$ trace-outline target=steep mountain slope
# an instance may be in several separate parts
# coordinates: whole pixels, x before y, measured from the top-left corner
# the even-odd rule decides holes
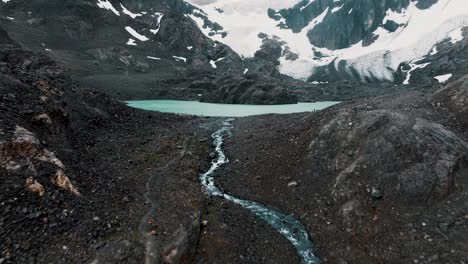
[[[308,100],[344,100],[394,92],[392,84],[418,86],[426,86],[438,81],[434,77],[453,75],[460,76],[467,60],[465,55],[454,58],[454,54],[465,54],[465,42],[468,8],[462,0],[417,1],[399,0],[377,2],[360,0],[344,1],[317,0],[289,1],[224,1],[113,0],[45,1],[10,0],[0,2],[0,27],[6,30],[14,40],[27,49],[47,53],[62,64],[77,81],[84,85],[100,89],[121,99],[147,99],[151,98],[196,99],[213,102],[260,103],[288,103]],[[291,77],[308,81],[293,80]]]
[[[136,0],[114,1],[89,0],[71,1],[33,1],[17,0],[0,3],[0,25],[17,41],[26,49],[47,53],[62,64],[82,84],[103,90],[122,99],[177,98],[196,99],[217,88],[218,77],[233,76],[243,77],[247,62],[225,45],[216,42],[205,36],[198,28],[194,21],[184,14],[193,11],[194,7],[180,0],[172,1],[161,0],[155,1],[140,1]],[[260,102],[295,102],[292,96],[274,98],[278,91],[283,94],[288,94],[287,89],[276,79],[272,79],[273,83],[270,87],[263,87],[253,100]],[[257,79],[261,82],[263,76],[253,79],[247,87],[256,90]],[[260,75],[268,75],[277,71],[273,66],[269,72]],[[214,85],[202,86],[200,82],[205,83],[209,82]],[[264,64],[261,60],[257,62],[258,67]]]
[[[357,0],[343,1],[320,0],[286,1],[282,7],[277,5],[277,1],[258,1],[246,3],[242,0],[232,1],[217,0],[200,6],[211,20],[219,23],[227,33],[226,37],[215,33],[211,37],[228,45],[243,56],[252,56],[258,49],[262,42],[256,36],[261,32],[276,36],[283,41],[279,72],[310,81],[334,81],[342,79],[353,79],[365,82],[376,81],[389,81],[400,83],[404,81],[395,77],[400,64],[405,62],[410,63],[431,53],[435,46],[447,39],[453,44],[466,37],[462,29],[468,25],[468,7],[463,0],[419,0],[414,1],[404,0],[373,1]],[[198,20],[199,25],[207,27],[202,20]],[[453,49],[452,45],[445,45],[444,49]],[[291,52],[296,56],[290,57]],[[193,0],[192,4],[199,1]],[[289,4],[289,8],[283,7]]]

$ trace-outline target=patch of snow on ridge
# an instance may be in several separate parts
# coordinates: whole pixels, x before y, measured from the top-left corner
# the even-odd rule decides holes
[[[300,79],[306,79],[313,73],[315,68],[329,64],[334,61],[336,66],[341,61],[345,60],[348,69],[352,68],[360,74],[362,78],[369,77],[384,80],[394,80],[393,71],[397,70],[400,63],[412,61],[416,58],[420,58],[428,54],[436,44],[447,38],[448,33],[458,28],[468,25],[468,11],[466,0],[440,0],[429,8],[422,10],[416,7],[416,2],[411,1],[407,8],[400,10],[387,10],[384,22],[391,21],[405,25],[398,28],[396,32],[390,32],[381,27],[373,33],[379,37],[371,45],[364,47],[362,42],[357,43],[348,48],[337,50],[331,50],[316,47],[310,43],[307,33],[333,12],[329,8],[312,21],[300,33],[294,33],[289,29],[282,29],[278,27],[278,22],[268,17],[267,12],[268,8],[277,9],[276,5],[281,5],[285,8],[291,7],[300,1],[286,1],[280,4],[272,0],[257,0],[253,1],[239,0],[216,0],[212,1],[186,0],[202,9],[211,21],[219,23],[228,34],[223,38],[219,35],[209,36],[209,29],[203,29],[203,20],[192,15],[189,15],[198,25],[205,34],[213,39],[229,46],[236,52],[245,57],[252,57],[261,46],[262,42],[257,36],[260,32],[277,36],[289,46],[290,50],[298,55],[298,59],[294,61],[281,58],[279,69],[281,73]],[[323,54],[321,58],[314,56],[314,50]],[[221,9],[225,12],[219,13],[215,8]],[[352,16],[348,16],[350,24]]]
[[[301,11],[302,11],[306,8],[312,3],[315,1],[313,0],[312,1],[308,1],[310,2],[306,5],[301,7],[300,10]]]
[[[340,6],[336,7],[331,10],[331,12],[332,14],[340,10],[340,8],[341,10],[344,5],[345,4],[343,4]]]
[[[140,34],[132,28],[130,26],[126,26],[125,28],[127,32],[131,34],[134,37],[141,41],[147,41],[150,39],[145,36]]]
[[[2,0],[3,3],[7,3],[12,0]]]
[[[439,83],[444,83],[448,81],[452,76],[452,74],[444,74],[446,75],[435,76],[434,78],[438,80]]]
[[[130,38],[129,37],[128,43],[127,41],[126,45],[135,46],[137,45],[134,39]]]
[[[211,60],[210,59],[210,63],[212,67],[212,68],[216,69],[217,67],[216,63],[223,60],[224,58],[225,57],[221,58],[215,61]]]
[[[188,60],[184,57],[174,56],[171,56],[177,61],[181,61],[185,62]]]
[[[151,56],[147,56],[148,59],[157,60],[161,60],[161,58]]]
[[[454,44],[462,40],[463,40],[463,36],[462,27],[460,27],[452,31],[448,34],[449,39],[450,37],[450,41],[453,45]]]
[[[157,12],[153,15],[154,16],[152,17],[157,16],[156,29],[149,29],[151,30],[149,31],[155,35],[158,33],[161,27],[161,22],[164,16],[164,14]]]
[[[107,0],[98,0],[97,2],[97,6],[100,8],[112,11],[112,12],[118,16],[120,16],[120,12],[116,10],[112,4],[112,3]]]
[[[135,14],[130,11],[123,6],[123,4],[120,4],[120,5],[122,9],[123,13],[129,16],[134,19],[137,17],[142,16],[141,12],[140,14]]]
[[[427,67],[430,63],[417,64],[417,62],[413,62],[415,63],[410,63],[410,65],[411,69],[407,71],[407,75],[405,80],[404,80],[403,84],[406,85],[411,84],[409,83],[411,76],[411,74],[414,70],[423,68]]]

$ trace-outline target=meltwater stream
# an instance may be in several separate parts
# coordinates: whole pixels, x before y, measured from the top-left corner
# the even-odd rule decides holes
[[[200,180],[202,184],[206,189],[210,195],[221,197],[234,203],[238,204],[254,213],[257,216],[269,224],[286,238],[287,238],[297,251],[301,259],[303,264],[311,264],[320,263],[320,259],[313,254],[313,245],[304,226],[298,221],[292,217],[279,212],[278,211],[253,201],[242,200],[224,193],[216,187],[213,173],[218,169],[229,161],[223,150],[223,143],[225,138],[231,136],[231,131],[233,118],[224,120],[222,128],[213,133],[213,142],[217,156],[212,162],[212,164],[208,171],[200,175]]]

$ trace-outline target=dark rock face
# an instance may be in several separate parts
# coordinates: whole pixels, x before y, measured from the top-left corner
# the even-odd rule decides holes
[[[19,44],[11,39],[8,34],[7,32],[0,28],[0,45],[8,45],[16,47],[20,46],[19,45]]]
[[[450,84],[446,87],[442,89],[435,93],[432,97],[432,101],[434,105],[441,108],[446,109],[454,115],[454,122],[458,123],[466,127],[468,126],[468,118],[467,120],[468,112],[468,76],[465,76],[458,80]]]
[[[216,89],[213,91],[208,93],[201,98],[201,102],[221,102],[231,104],[286,104],[297,103],[297,98],[290,93],[284,84],[270,77],[266,77],[263,75],[254,73],[241,76],[224,77],[216,81]]]
[[[319,47],[325,47],[329,49],[339,49],[348,47],[362,40],[368,39],[372,39],[371,33],[376,30],[379,26],[383,26],[383,20],[388,9],[399,11],[411,4],[409,0],[387,0],[383,1],[361,0],[344,1],[320,0],[315,1],[303,0],[292,8],[277,11],[271,10],[269,12],[270,18],[278,20],[282,18],[286,19],[284,27],[290,28],[295,32],[299,32],[313,20],[328,9],[328,13],[323,22],[314,27],[308,34],[311,43]],[[416,5],[419,9],[427,9],[437,2],[437,0],[419,0]],[[400,26],[393,21],[389,20],[384,26],[393,32]],[[334,8],[335,12],[331,12]]]
[[[456,183],[468,167],[468,144],[441,125],[419,118],[410,117],[400,113],[387,110],[361,111],[356,113],[346,110],[341,110],[333,119],[326,123],[314,138],[310,145],[311,157],[314,163],[320,166],[322,171],[333,175],[337,175],[331,191],[336,200],[348,200],[357,195],[356,191],[366,185],[373,186],[378,186],[384,191],[386,199],[423,203],[429,200],[438,200],[450,194],[454,189]]]

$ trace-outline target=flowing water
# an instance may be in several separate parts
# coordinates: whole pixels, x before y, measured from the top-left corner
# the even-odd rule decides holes
[[[217,156],[212,162],[212,164],[208,171],[200,175],[200,181],[210,195],[220,197],[242,206],[252,212],[258,217],[265,221],[269,224],[289,241],[295,248],[300,257],[303,264],[311,264],[320,263],[320,259],[314,255],[313,249],[313,245],[304,226],[290,215],[286,215],[274,209],[252,201],[239,199],[231,195],[222,192],[215,184],[214,174],[220,167],[229,162],[224,152],[223,147],[224,139],[231,136],[232,121],[235,119],[230,118],[224,121],[222,128],[218,130],[212,135],[213,139],[213,143]]]
[[[317,111],[339,103],[340,102],[326,102],[304,103],[281,105],[249,105],[227,104],[222,104],[204,103],[196,101],[155,100],[150,100],[148,101],[128,101],[127,104],[131,107],[155,111],[171,113],[184,114],[212,117],[237,117],[267,114],[282,114]]]

